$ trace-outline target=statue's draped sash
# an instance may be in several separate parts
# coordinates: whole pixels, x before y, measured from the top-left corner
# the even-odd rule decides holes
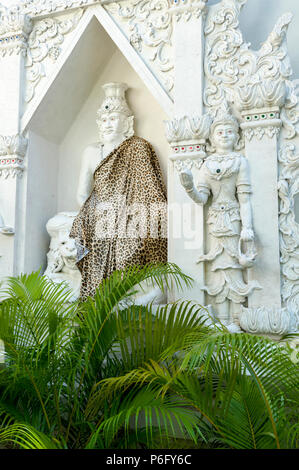
[[[167,205],[166,191],[158,159],[151,145],[144,139],[134,136],[125,141],[115,149],[99,164],[94,173],[94,186],[91,194],[82,207],[73,224],[70,234],[75,240],[78,250],[78,267],[82,274],[81,297],[85,298],[94,294],[101,281],[111,275],[113,271],[123,269],[131,265],[144,265],[150,263],[163,263],[167,261]]]

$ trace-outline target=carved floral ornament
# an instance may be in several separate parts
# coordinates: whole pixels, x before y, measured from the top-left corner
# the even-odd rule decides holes
[[[30,2],[31,9],[28,8],[29,2],[7,8],[0,5],[0,54],[3,56],[14,53],[27,52],[29,67],[35,62],[42,62],[48,57],[55,61],[59,56],[61,51],[60,47],[64,40],[64,36],[73,30],[77,24],[83,13],[83,9],[77,8],[74,14],[69,18],[60,19],[55,17],[49,17],[34,23],[32,20],[40,10],[37,2]],[[38,75],[43,75],[43,71],[31,70],[29,79]],[[55,8],[51,9],[50,4],[48,1],[43,4],[47,7],[47,13],[55,12]],[[65,1],[65,9],[70,7],[71,3],[75,6],[75,2]],[[57,2],[55,5],[62,7],[64,2]],[[76,2],[77,7],[81,4],[88,2]]]
[[[125,33],[132,46],[136,49],[155,71],[161,81],[166,92],[171,95],[174,84],[173,70],[174,68],[173,45],[172,41],[173,31],[173,18],[177,21],[188,21],[192,18],[199,18],[205,11],[206,4],[207,0],[125,0],[123,1],[107,2],[104,6],[106,10],[118,23],[121,22]]]
[[[15,177],[16,176],[22,176],[24,168],[24,159],[26,152],[28,143],[27,139],[22,136],[18,134],[11,136],[0,136],[0,178],[2,175],[5,179],[9,176]]]
[[[165,121],[166,131],[166,137],[169,143],[173,144],[184,141],[201,140],[207,139],[209,132],[210,127],[212,123],[212,118],[209,114],[205,114],[202,116],[185,116],[171,120]]]
[[[174,85],[174,79],[173,75],[174,63],[172,40],[173,29],[171,7],[174,5],[173,0],[125,0],[104,4],[104,8],[108,13],[116,22],[121,24],[122,29],[131,44],[136,50],[157,74],[166,92],[170,93]]]
[[[200,167],[202,160],[206,155],[205,150],[205,142],[208,137],[210,127],[212,123],[212,118],[209,114],[205,114],[202,116],[185,116],[165,121],[166,137],[171,146],[173,154],[171,155],[170,159],[175,161],[175,167],[179,172],[184,168],[192,169],[192,166]]]

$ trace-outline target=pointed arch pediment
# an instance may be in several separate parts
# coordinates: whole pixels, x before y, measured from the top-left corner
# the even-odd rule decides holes
[[[54,128],[51,137],[58,142],[71,123],[74,116],[83,104],[97,78],[100,71],[104,68],[115,51],[119,49],[130,65],[135,71],[151,94],[160,104],[164,112],[169,116],[172,112],[173,104],[172,100],[153,71],[148,66],[113,19],[100,4],[85,10],[78,9],[70,13],[37,21],[35,28],[42,22],[49,21],[48,26],[44,23],[40,25],[41,34],[45,34],[45,28],[48,27],[53,37],[53,29],[57,28],[58,43],[46,48],[41,45],[41,50],[37,50],[38,41],[31,41],[33,60],[27,64],[27,86],[26,97],[27,101],[21,122],[21,130],[26,131],[32,123],[37,128],[44,128],[50,125]],[[33,90],[27,89],[33,86],[38,72],[41,74]],[[43,54],[42,59],[39,61],[39,54]],[[59,116],[64,115],[63,123]],[[65,42],[62,41],[65,31]],[[55,130],[55,119],[57,123]]]

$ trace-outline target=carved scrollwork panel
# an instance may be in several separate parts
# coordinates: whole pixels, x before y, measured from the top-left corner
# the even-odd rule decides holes
[[[283,282],[282,283],[282,297],[288,308],[295,316],[297,323],[297,330],[299,327],[299,235],[299,224],[296,224],[294,203],[296,194],[299,194],[299,156],[296,152],[296,147],[292,144],[287,144],[282,147],[279,153],[279,175],[278,190],[280,205],[279,225],[280,229],[280,243],[281,265]]]
[[[126,0],[122,1],[109,3],[103,5],[105,9],[123,29],[123,31],[131,44],[154,71],[157,75],[165,90],[170,96],[174,83],[173,71],[174,67],[174,62],[172,42],[172,34],[173,30],[172,21],[172,16],[170,12],[171,3],[170,0]]]
[[[28,41],[27,60],[26,65],[27,85],[25,99],[26,103],[30,102],[34,96],[36,89],[43,78],[50,74],[51,69],[62,52],[65,37],[75,29],[79,22],[83,14],[83,10],[79,9],[73,14],[62,18],[50,17],[36,22],[30,35]]]

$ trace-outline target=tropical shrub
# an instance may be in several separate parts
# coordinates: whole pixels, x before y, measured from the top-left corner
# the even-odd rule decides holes
[[[4,446],[27,448],[169,448],[174,447],[203,448],[298,448],[298,366],[292,362],[283,343],[256,336],[230,334],[224,327],[208,326],[202,307],[191,302],[180,302],[156,308],[131,305],[126,307],[124,301],[134,294],[136,285],[147,279],[160,286],[162,290],[167,287],[186,288],[193,282],[174,264],[159,266],[133,267],[122,272],[116,272],[101,284],[95,296],[81,303],[67,303],[70,295],[63,286],[58,286],[36,273],[9,279],[5,293],[6,299],[0,303],[0,336],[5,346],[5,365],[0,372],[0,441]]]

